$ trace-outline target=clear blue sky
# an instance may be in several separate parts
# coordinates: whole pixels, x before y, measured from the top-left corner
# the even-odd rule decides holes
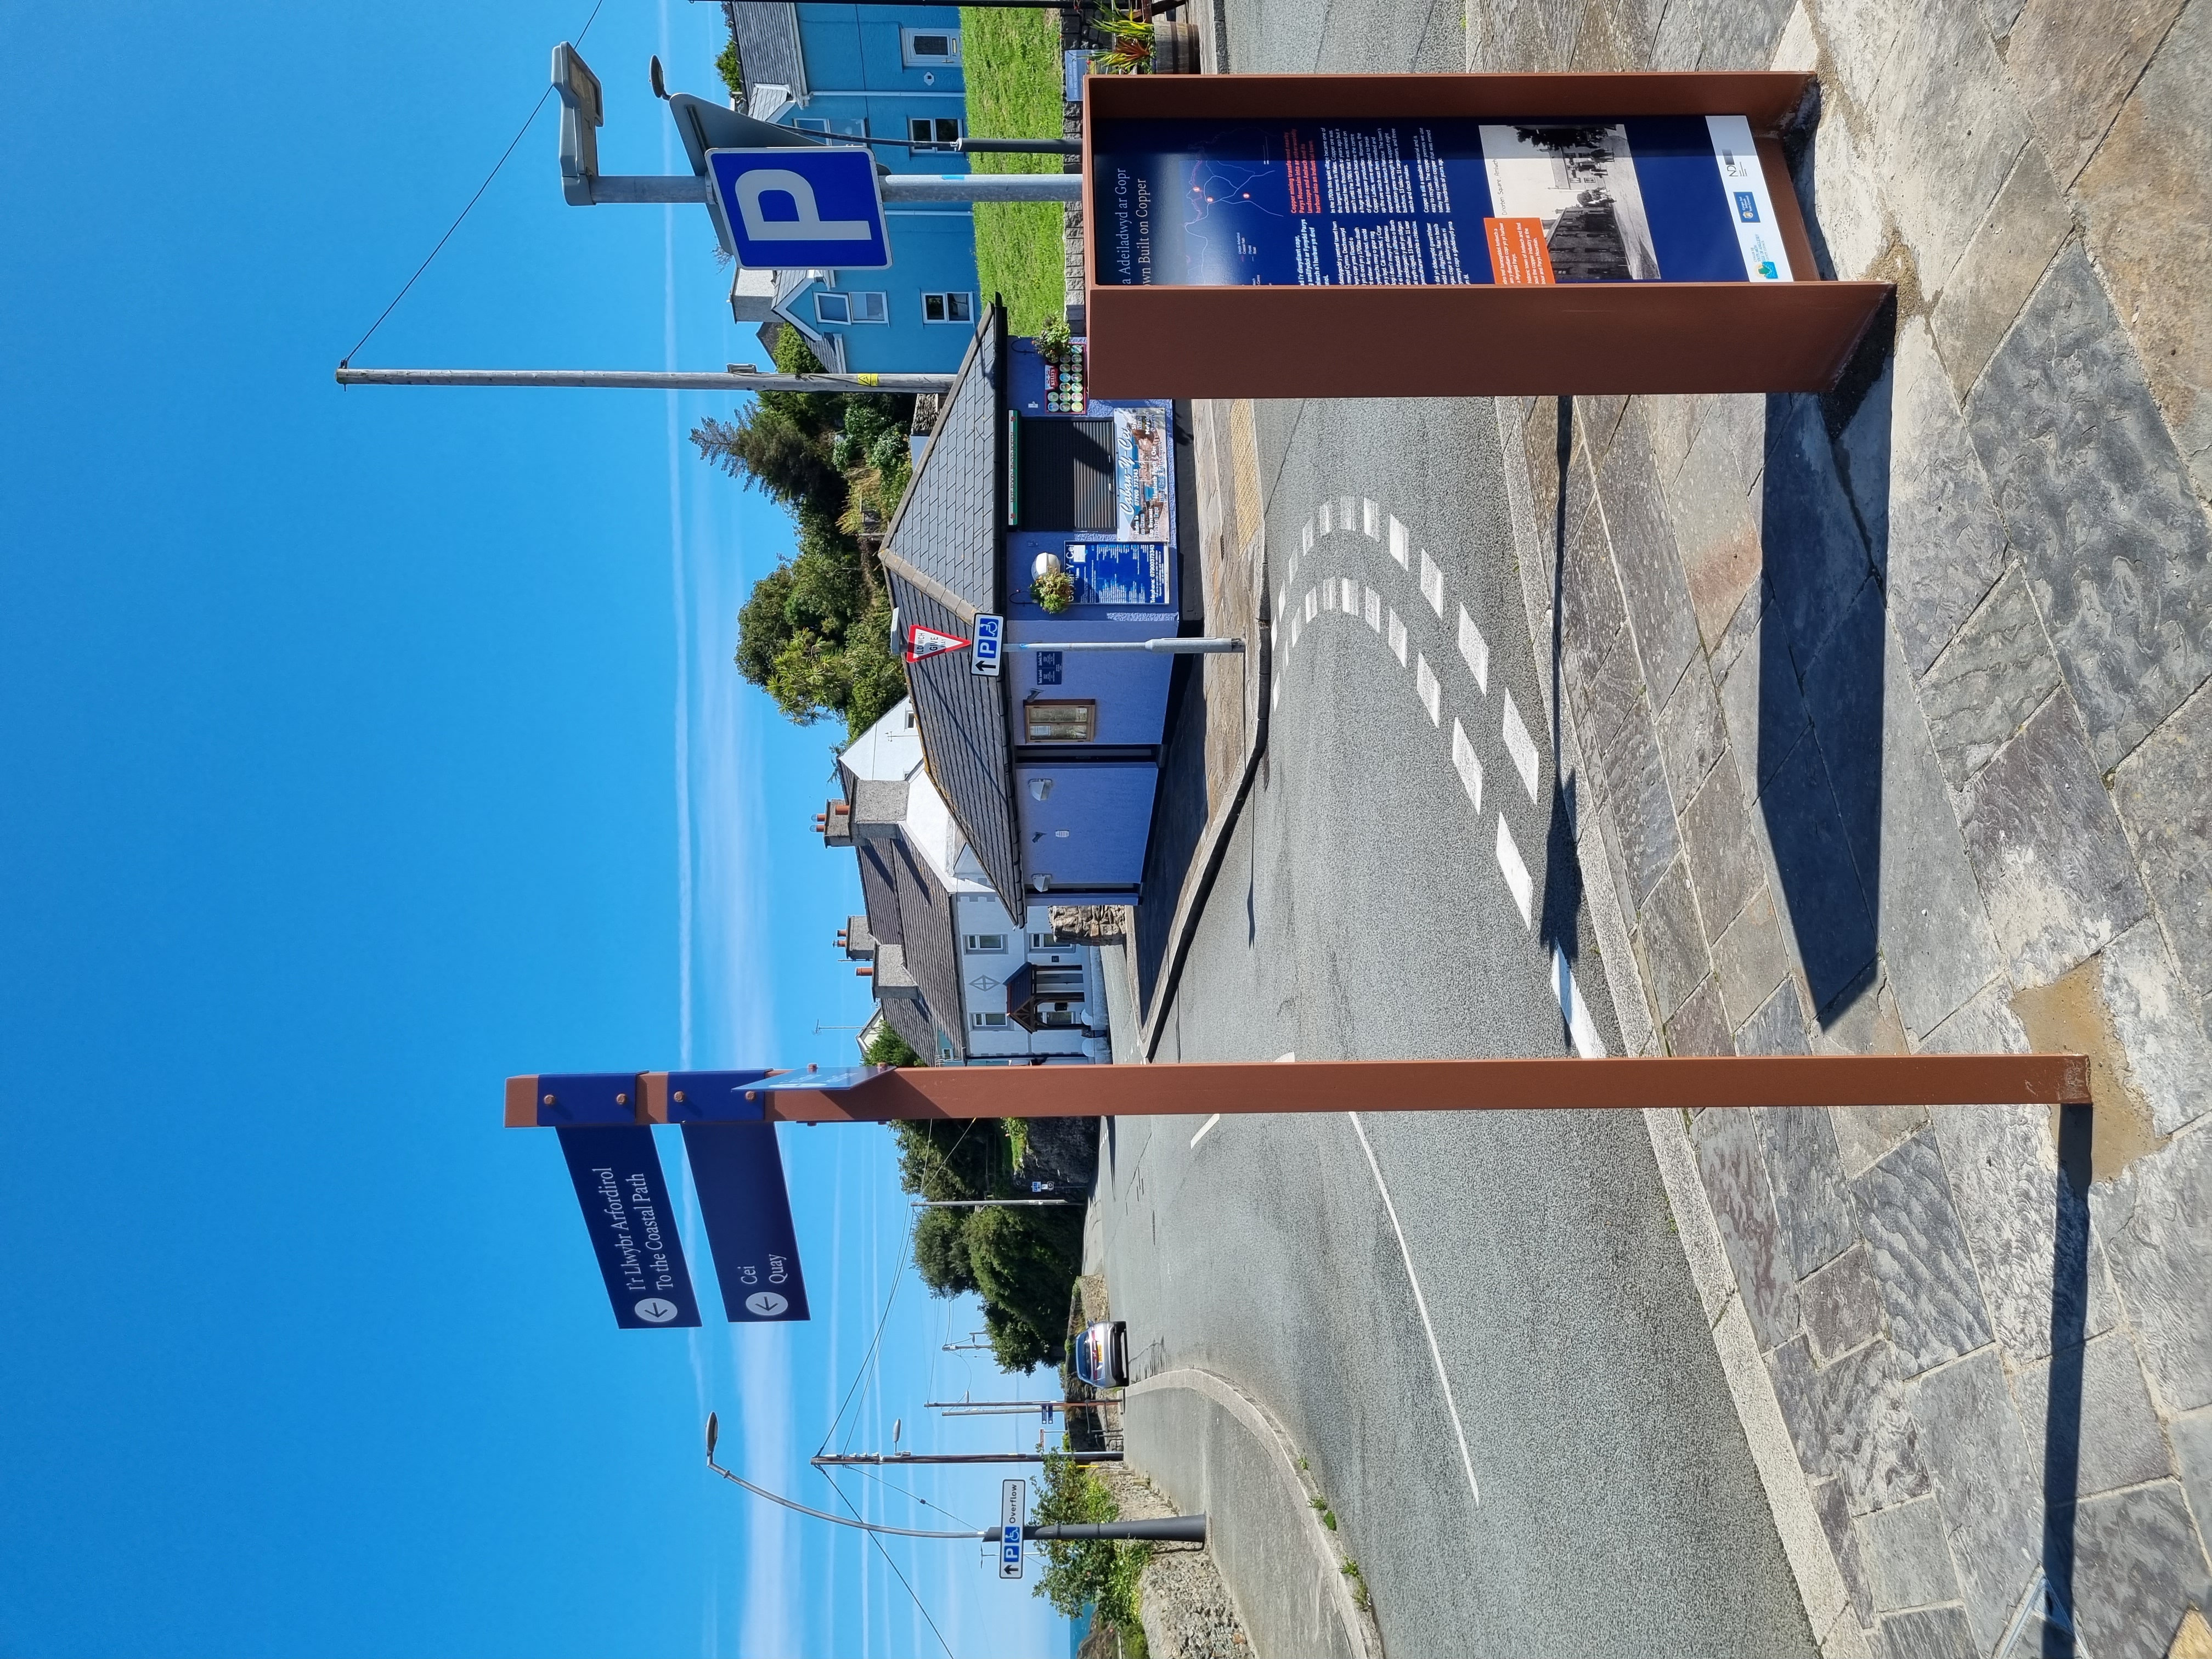
[[[0,977],[10,1188],[0,1303],[0,1655],[941,1654],[884,1562],[856,1539],[764,1510],[700,1468],[700,1422],[719,1407],[732,1462],[819,1503],[828,1488],[805,1470],[884,1307],[907,1214],[881,1131],[784,1131],[816,1320],[805,1327],[617,1332],[552,1139],[497,1127],[508,1073],[843,1059],[866,997],[829,939],[858,897],[850,863],[811,837],[837,732],[788,726],[729,664],[738,604],[789,542],[785,520],[695,459],[682,434],[711,405],[653,394],[337,390],[330,374],[504,148],[589,5],[193,6],[157,3],[0,11],[7,231],[0,239]],[[703,211],[562,206],[550,106],[472,216],[359,360],[380,364],[711,367],[759,355],[728,319]],[[608,85],[607,170],[668,171],[673,134],[646,82],[657,49],[677,87],[711,92],[718,14],[678,0],[608,0],[584,47]],[[851,1443],[933,1443],[921,1398],[1012,1385],[937,1346],[975,1322],[907,1280]],[[1066,1650],[1066,1626],[960,1545],[891,1547],[962,1658]],[[994,1518],[995,1478],[966,1474],[920,1487],[979,1526]],[[856,1480],[884,1519],[931,1514]],[[1006,1448],[1035,1430],[1003,1424],[969,1437]]]

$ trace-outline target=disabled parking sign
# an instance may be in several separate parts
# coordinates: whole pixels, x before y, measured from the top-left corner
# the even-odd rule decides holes
[[[865,149],[849,147],[781,148],[708,150],[705,155],[713,187],[710,200],[741,265],[749,268],[883,269],[892,263],[873,156]]]

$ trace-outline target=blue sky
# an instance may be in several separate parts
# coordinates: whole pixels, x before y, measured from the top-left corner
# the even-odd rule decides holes
[[[736,607],[790,536],[779,514],[697,462],[682,434],[719,404],[651,394],[337,390],[330,370],[465,202],[543,86],[548,52],[590,9],[572,4],[11,8],[0,14],[9,234],[0,240],[0,1043],[12,1169],[0,1346],[0,1654],[927,1654],[945,1651],[866,1542],[761,1507],[700,1468],[700,1421],[719,1408],[731,1462],[818,1504],[828,1489],[805,1469],[890,1294],[906,1218],[887,1135],[869,1129],[783,1131],[816,1320],[806,1327],[617,1333],[551,1138],[497,1127],[507,1073],[842,1059],[867,999],[829,939],[858,897],[851,866],[811,837],[837,732],[789,726],[730,666]],[[759,354],[730,321],[701,211],[562,206],[550,106],[455,239],[358,359],[367,364],[711,367]],[[678,0],[608,0],[584,47],[608,86],[607,171],[670,171],[674,135],[647,88],[646,57],[659,50],[677,87],[711,92],[717,14]],[[849,1441],[1012,1448],[1034,1427],[924,1423],[921,1400],[1016,1385],[940,1346],[977,1322],[906,1279]],[[891,1545],[956,1654],[1064,1651],[1066,1626],[961,1545]],[[981,1526],[993,1518],[996,1475],[961,1472],[915,1487]],[[927,1526],[932,1511],[855,1479],[871,1515]]]

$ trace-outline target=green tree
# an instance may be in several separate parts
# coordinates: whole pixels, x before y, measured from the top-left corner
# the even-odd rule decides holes
[[[1139,1541],[1048,1540],[1037,1545],[1047,1565],[1033,1591],[1067,1618],[1079,1618],[1086,1607],[1095,1607],[1098,1622],[1141,1638],[1138,1602],[1139,1577],[1150,1555],[1150,1547]],[[1089,1467],[1065,1457],[1047,1457],[1041,1474],[1033,1480],[1033,1521],[1039,1525],[1098,1524],[1121,1518],[1113,1496]]]
[[[922,1212],[915,1227],[913,1252],[918,1273],[933,1294],[949,1297],[978,1290],[966,1243],[967,1212],[951,1209],[932,1209]]]
[[[738,42],[733,35],[715,60],[714,67],[724,83],[733,97],[743,100],[746,92],[742,59]]]
[[[862,1057],[868,1064],[896,1066],[911,1066],[927,1064],[926,1060],[896,1030],[887,1023],[879,1026],[862,1048]]]
[[[965,1232],[972,1273],[987,1305],[1002,1310],[1009,1322],[1026,1326],[1034,1340],[1009,1330],[1008,1343],[1024,1357],[1018,1361],[1001,1354],[1009,1369],[1025,1370],[1043,1361],[1058,1359],[1063,1349],[1070,1291],[1080,1268],[1082,1211],[1073,1206],[1018,1209],[991,1208],[974,1211]],[[994,1349],[1000,1335],[993,1330]]]

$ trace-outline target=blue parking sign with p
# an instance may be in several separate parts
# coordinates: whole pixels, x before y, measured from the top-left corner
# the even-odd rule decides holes
[[[721,149],[707,151],[715,210],[723,219],[741,265],[750,268],[884,268],[892,263],[873,156],[859,148]]]

